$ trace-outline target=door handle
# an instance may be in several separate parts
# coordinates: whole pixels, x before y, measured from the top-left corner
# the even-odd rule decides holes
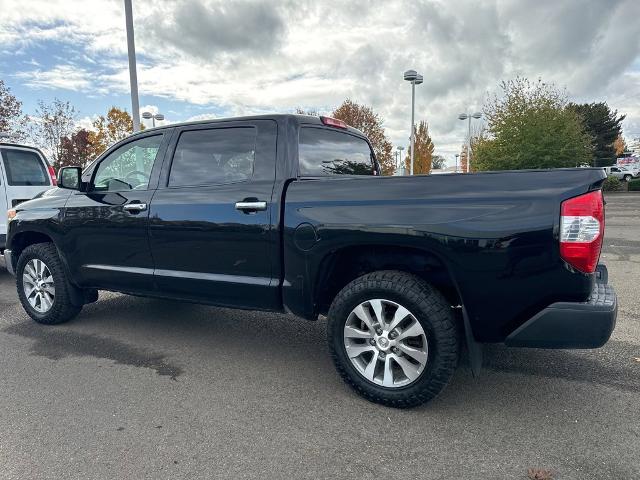
[[[131,203],[127,204],[126,204],[122,207],[125,211],[132,212],[136,212],[143,211],[147,209],[147,204],[145,203]]]
[[[242,211],[247,212],[263,211],[267,209],[267,202],[263,201],[241,201],[235,203],[235,208]]]

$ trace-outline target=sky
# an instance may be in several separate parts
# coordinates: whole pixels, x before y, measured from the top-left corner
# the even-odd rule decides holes
[[[520,76],[552,83],[565,90],[570,100],[578,102],[604,101],[627,117],[623,125],[627,140],[640,136],[640,0],[452,0],[446,1],[276,0],[133,0],[134,22],[141,110],[164,113],[167,122],[261,113],[292,112],[298,107],[329,112],[347,98],[371,106],[384,120],[385,131],[395,145],[407,146],[410,127],[410,85],[402,79],[404,70],[414,69],[424,76],[424,83],[416,87],[416,121],[427,120],[437,152],[451,162],[465,140],[467,124],[457,118],[460,113],[480,111],[488,95],[498,93],[499,82]],[[33,0],[0,0],[0,76],[23,104],[23,112],[32,114],[39,100],[68,99],[79,111],[78,124],[85,126],[113,105],[131,111],[123,0],[81,1]]]

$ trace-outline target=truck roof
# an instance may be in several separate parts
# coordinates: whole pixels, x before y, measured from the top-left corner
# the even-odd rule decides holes
[[[300,114],[265,114],[261,115],[256,115],[232,117],[215,118],[203,120],[184,122],[173,123],[166,125],[146,129],[133,135],[137,135],[144,132],[155,131],[159,131],[164,129],[194,125],[202,125],[228,122],[235,121],[266,120],[284,121],[289,120],[302,124],[323,125],[320,117]],[[349,126],[344,131],[364,137],[364,133],[353,127]]]

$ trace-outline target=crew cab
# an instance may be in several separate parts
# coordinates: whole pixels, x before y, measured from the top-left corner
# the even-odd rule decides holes
[[[103,290],[244,309],[289,312],[309,320],[327,316],[329,346],[337,370],[348,384],[369,400],[396,407],[410,407],[430,400],[446,386],[456,369],[461,349],[467,346],[474,372],[480,367],[482,343],[500,342],[519,347],[568,348],[599,348],[609,339],[615,324],[618,303],[603,266],[598,263],[604,231],[603,169],[584,169],[495,172],[438,176],[383,177],[369,141],[361,132],[333,118],[292,115],[270,115],[178,124],[146,130],[115,144],[84,170],[68,166],[58,172],[59,187],[9,211],[7,267],[16,274],[18,295],[26,312],[39,324],[58,324],[74,317]]]
[[[0,211],[4,212],[20,203],[31,199],[42,192],[47,190],[56,185],[56,175],[43,153],[39,149],[29,146],[20,144],[0,142]],[[0,219],[0,255],[4,250],[5,246],[7,229],[6,216],[2,215]]]

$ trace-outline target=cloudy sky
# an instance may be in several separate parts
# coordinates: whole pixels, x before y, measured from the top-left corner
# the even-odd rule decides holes
[[[141,107],[162,112],[171,121],[267,112],[291,112],[298,106],[327,112],[347,98],[370,105],[384,118],[388,135],[396,145],[406,145],[410,120],[410,89],[401,72],[411,67],[423,74],[425,82],[417,88],[417,120],[428,120],[437,151],[451,160],[466,136],[466,125],[456,118],[460,112],[480,109],[488,92],[495,92],[499,81],[521,75],[558,84],[576,101],[605,101],[626,115],[625,135],[640,138],[640,0],[556,0],[436,1],[202,0],[161,1],[133,0]],[[73,102],[84,124],[113,105],[131,110],[123,1],[0,0],[0,76],[24,104],[25,113],[32,113],[38,99],[49,101],[56,97]]]

